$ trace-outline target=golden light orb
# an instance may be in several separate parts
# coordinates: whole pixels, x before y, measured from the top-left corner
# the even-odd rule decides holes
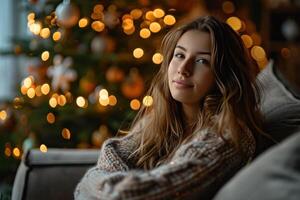
[[[63,138],[69,140],[71,137],[71,133],[69,129],[67,128],[63,128],[61,134]]]
[[[151,34],[150,30],[146,28],[144,28],[140,30],[140,37],[142,37],[144,39],[149,38]]]
[[[32,85],[34,81],[32,76],[30,76],[28,77],[23,80],[23,84],[26,88],[30,88]]]
[[[41,58],[43,61],[47,61],[48,60],[50,55],[49,51],[45,51],[41,54]]]
[[[252,38],[248,35],[245,34],[241,36],[241,40],[242,39],[244,44],[246,48],[249,48],[253,46],[253,42]]]
[[[41,95],[42,97],[41,86],[39,85],[35,88],[35,92],[36,96],[40,97]]]
[[[238,31],[242,28],[242,24],[241,20],[237,17],[233,16],[233,17],[228,18],[226,21],[227,24],[231,26],[233,30]]]
[[[16,146],[13,150],[13,156],[17,158],[21,156],[21,152],[19,148],[17,147]]]
[[[32,12],[27,15],[27,19],[28,21],[36,19],[35,18],[35,13]]]
[[[154,17],[157,18],[162,18],[165,14],[164,10],[163,10],[159,8],[158,8],[154,10],[153,13]]]
[[[151,32],[156,33],[160,31],[161,29],[161,25],[157,22],[152,22],[149,26],[149,28]]]
[[[46,145],[45,144],[41,144],[39,149],[40,149],[41,152],[46,153],[48,149]]]
[[[49,37],[50,35],[50,29],[48,28],[43,28],[40,33],[40,36],[45,39]]]
[[[153,11],[148,11],[147,13],[146,11],[145,18],[150,21],[154,21],[155,19],[155,17]]]
[[[157,64],[161,64],[163,60],[163,55],[159,53],[155,53],[152,58],[153,63]]]
[[[41,86],[41,90],[42,94],[46,95],[50,92],[50,88],[49,84],[46,83]]]
[[[111,106],[115,106],[117,103],[117,99],[114,95],[110,95],[109,98],[109,105]]]
[[[57,101],[55,97],[51,97],[49,100],[49,105],[53,108],[55,108],[57,105]]]
[[[176,22],[176,20],[174,16],[172,15],[167,15],[163,18],[165,19],[163,20],[165,24],[170,26],[175,24]]]
[[[86,105],[86,101],[84,97],[80,96],[78,98],[77,96],[76,102],[77,106],[82,107],[80,108],[84,108]]]
[[[132,110],[138,110],[140,108],[141,104],[139,100],[138,99],[134,99],[130,101],[130,106]]]
[[[101,89],[99,92],[99,98],[102,99],[108,99],[108,95],[109,95],[107,90],[105,89]]]
[[[150,96],[145,96],[143,99],[143,105],[147,107],[151,106],[153,103],[153,98]]]
[[[138,59],[142,57],[144,54],[144,52],[142,48],[136,48],[135,50],[134,48],[133,55],[134,57]]]
[[[58,96],[57,101],[60,106],[64,106],[65,105],[67,101],[65,96],[63,95],[59,95],[59,98]]]
[[[58,31],[57,31],[53,33],[52,38],[54,41],[57,41],[61,39],[61,33]]]
[[[224,1],[222,5],[222,10],[223,8],[224,13],[229,14],[233,13],[235,9],[235,8],[234,4],[230,1]]]
[[[27,93],[28,88],[23,85],[22,85],[20,89],[21,93],[24,95],[28,94]]]
[[[78,26],[81,28],[83,28],[87,26],[88,24],[88,19],[86,18],[81,18],[78,22]]]
[[[95,31],[100,32],[104,30],[105,26],[106,25],[102,22],[100,21],[94,21],[91,26],[92,26],[92,27]]]
[[[48,113],[46,118],[48,123],[53,124],[55,121],[55,115],[51,112]]]
[[[35,91],[35,89],[33,88],[29,88],[27,91],[27,96],[30,98],[34,98],[36,94]]]
[[[99,97],[99,101],[100,105],[105,106],[109,105],[109,98],[104,99],[100,98]]]
[[[130,16],[131,15],[134,20],[135,18],[135,20],[140,18],[141,17],[143,13],[142,10],[138,9],[134,9],[130,12]]]
[[[99,13],[103,12],[104,8],[105,7],[101,4],[98,4],[94,6],[93,11],[93,12],[98,13]]]
[[[0,118],[2,121],[6,120],[7,116],[7,112],[4,110],[3,109],[0,113]]]
[[[259,46],[253,46],[251,49],[251,56],[257,61],[264,61],[262,60],[266,59],[266,54],[263,48]]]

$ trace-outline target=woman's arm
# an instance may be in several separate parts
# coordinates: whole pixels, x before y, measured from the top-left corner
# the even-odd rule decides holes
[[[246,133],[242,138],[242,149],[246,158],[245,160],[235,147],[214,134],[206,132],[201,132],[190,142],[182,146],[178,150],[170,162],[154,169],[147,171],[125,171],[110,173],[103,171],[98,166],[90,170],[87,176],[82,179],[82,184],[85,187],[74,195],[76,199],[164,199],[175,199],[187,197],[189,195],[194,194],[198,197],[202,197],[207,196],[209,192],[235,173],[240,168],[245,164],[247,159],[253,155],[255,148],[255,143],[254,139],[250,133]]]

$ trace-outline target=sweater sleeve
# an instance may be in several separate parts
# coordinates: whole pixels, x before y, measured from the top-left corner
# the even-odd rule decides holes
[[[247,159],[251,158],[255,150],[255,142],[251,133],[244,134],[242,138],[242,151],[244,156],[235,148],[233,144],[212,133],[202,131],[195,136],[190,142],[180,147],[172,158],[170,162],[148,171],[122,171],[111,173],[105,173],[97,167],[82,180],[83,184],[88,186],[84,192],[77,195],[75,199],[111,199],[115,200],[124,199],[180,199],[188,198],[192,195],[199,197],[205,197],[214,188],[219,184],[224,183],[225,179],[233,174],[246,163]]]

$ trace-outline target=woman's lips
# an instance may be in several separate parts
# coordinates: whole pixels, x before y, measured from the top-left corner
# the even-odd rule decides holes
[[[192,88],[193,86],[193,85],[185,81],[179,80],[173,80],[173,82],[175,86],[175,87],[184,89],[185,88]]]

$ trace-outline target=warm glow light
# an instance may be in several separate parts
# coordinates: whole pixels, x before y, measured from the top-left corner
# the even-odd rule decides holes
[[[49,112],[47,115],[47,122],[51,124],[53,124],[55,121],[55,115],[53,113]]]
[[[153,103],[153,98],[150,96],[145,96],[143,99],[143,105],[147,106],[148,107],[152,105]]]
[[[164,18],[164,23],[167,25],[174,25],[176,22],[176,20],[174,16],[172,15],[166,15]]]
[[[242,24],[241,20],[237,17],[231,17],[226,20],[227,24],[229,24],[232,28],[233,30],[238,31],[242,28]]]
[[[159,9],[155,9],[153,12],[154,17],[158,18],[162,18],[165,14],[164,10],[157,8]]]
[[[105,26],[106,25],[102,22],[100,21],[94,21],[91,26],[92,26],[92,27],[95,31],[100,32],[104,30]]]
[[[153,22],[149,25],[149,29],[154,33],[156,33],[159,32],[161,29],[161,25],[157,22]]]
[[[155,19],[155,17],[153,11],[148,11],[147,13],[146,11],[145,18],[150,21],[154,21]]]
[[[26,88],[30,88],[32,86],[33,82],[33,78],[34,77],[30,76],[28,77],[23,80],[23,84]]]
[[[252,47],[253,43],[253,42],[252,38],[248,35],[242,35],[241,38],[242,39],[244,44],[246,48],[248,48]]]
[[[41,86],[39,85],[35,88],[35,92],[36,96],[40,97],[41,95],[42,97]]]
[[[47,146],[45,144],[41,144],[40,147],[40,151],[44,153],[48,152],[47,151]]]
[[[36,94],[35,91],[35,89],[33,88],[29,88],[27,91],[27,96],[30,98],[34,98]]]
[[[78,98],[77,96],[76,103],[77,105],[82,108],[86,106],[86,101],[84,97],[80,96]]]
[[[144,54],[144,53],[143,49],[139,48],[136,48],[135,50],[134,48],[133,55],[135,58],[141,58]]]
[[[45,39],[49,37],[50,35],[50,29],[48,28],[43,28],[40,33],[40,36]]]
[[[142,10],[138,9],[134,9],[130,12],[130,16],[131,15],[134,20],[135,18],[135,20],[140,18],[141,17],[143,13],[142,14]]]
[[[5,110],[2,110],[0,113],[0,118],[2,121],[6,120],[7,116],[7,114]]]
[[[108,99],[108,91],[105,89],[101,89],[99,92],[99,98],[102,99]]]
[[[5,147],[5,151],[4,152],[7,157],[10,157],[12,153],[11,149],[9,147]]]
[[[34,22],[36,23],[31,24],[29,27],[30,30],[33,34],[38,35],[39,35],[40,32],[42,28],[41,24],[38,22]]]
[[[124,33],[128,35],[130,35],[134,33],[135,32],[135,28],[133,25],[132,28],[127,30],[128,29],[124,29]]]
[[[262,60],[261,61],[257,61],[257,63],[259,67],[260,70],[263,70],[267,65],[269,61],[268,61],[266,57]]]
[[[105,99],[99,98],[99,101],[100,105],[105,106],[109,105],[109,98]]]
[[[131,109],[136,110],[138,110],[140,108],[141,104],[139,100],[135,99],[133,99],[132,101],[131,99],[130,105]]]
[[[251,34],[251,37],[253,40],[254,45],[260,45],[261,43],[261,38],[259,34],[255,33]]]
[[[52,37],[54,41],[57,41],[61,39],[61,33],[58,31],[57,31],[53,33]]]
[[[16,146],[13,150],[13,156],[18,157],[16,158],[20,157],[21,153],[20,149],[17,147]]]
[[[222,7],[223,11],[227,14],[230,14],[234,12],[235,8],[234,4],[230,1],[226,1],[224,2],[223,2]]]
[[[161,64],[163,60],[163,58],[162,54],[158,53],[155,53],[152,58],[153,63],[157,64]]]
[[[28,94],[27,93],[28,88],[23,85],[22,84],[20,91],[21,89],[21,93],[24,95]]]
[[[144,28],[140,30],[140,37],[144,38],[145,39],[150,37],[151,33],[149,29],[145,28]]]
[[[64,127],[61,133],[62,137],[65,139],[69,140],[71,137],[71,133],[69,129],[65,128]]]
[[[32,12],[27,15],[27,19],[28,21],[36,19],[35,18],[35,13]]]
[[[49,84],[46,83],[42,85],[41,88],[41,92],[45,95],[46,95],[50,92],[50,88]]]
[[[101,13],[102,12],[104,8],[102,4],[98,4],[94,6],[93,11],[93,12],[97,13]]]
[[[43,61],[47,61],[48,60],[50,55],[49,52],[50,51],[45,51],[41,54],[41,58]]]
[[[58,99],[57,100],[57,101],[60,106],[64,106],[65,105],[67,101],[65,96],[63,95],[59,95]]]
[[[117,99],[114,95],[110,95],[109,98],[109,105],[111,106],[115,106],[117,103]]]
[[[266,59],[266,54],[263,48],[259,46],[253,46],[251,50],[251,56],[257,61],[264,61],[262,60]]]
[[[81,18],[78,23],[79,27],[82,28],[86,27],[88,24],[88,19],[86,18]]]
[[[55,97],[51,97],[49,101],[49,105],[53,108],[55,108],[57,105],[57,101]]]

